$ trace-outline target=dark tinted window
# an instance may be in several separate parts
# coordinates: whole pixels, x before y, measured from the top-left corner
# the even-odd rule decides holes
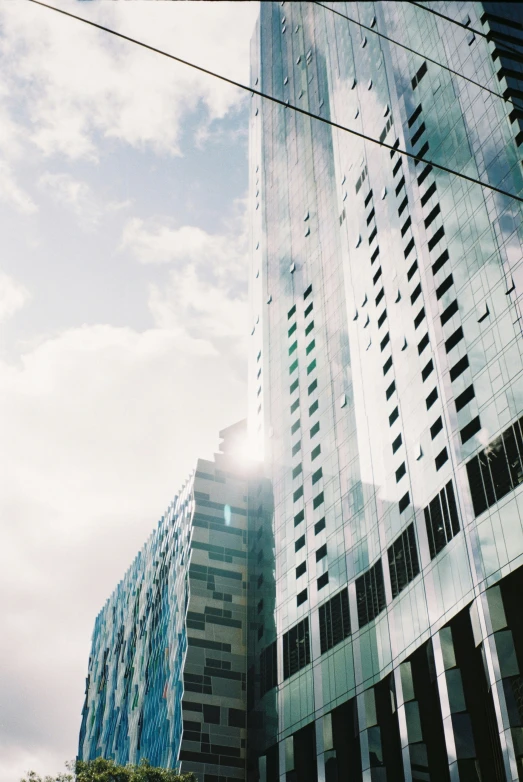
[[[346,588],[319,607],[320,643],[320,648],[322,654],[332,648],[344,639],[349,636],[351,631],[349,610],[348,593]]]
[[[288,678],[301,669],[310,663],[310,651],[309,620],[307,616],[283,635],[283,668],[284,680]]]
[[[392,591],[392,597],[394,598],[419,574],[420,570],[414,525],[413,522],[396,540],[388,550],[388,557]]]

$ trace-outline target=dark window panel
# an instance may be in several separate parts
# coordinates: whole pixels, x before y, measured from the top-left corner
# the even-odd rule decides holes
[[[328,572],[326,572],[317,579],[317,589],[320,590],[329,583],[329,576]]]
[[[442,326],[444,326],[453,316],[455,314],[459,311],[458,304],[457,300],[454,300],[442,313],[440,317]]]
[[[422,379],[424,383],[427,378],[428,378],[434,369],[434,367],[432,359],[430,359],[428,363],[425,366],[422,371]]]
[[[439,553],[447,544],[460,530],[459,520],[452,481],[449,481],[445,488],[440,491],[424,510],[424,514],[429,544],[430,555],[433,560]]]
[[[389,569],[391,578],[392,597],[394,598],[419,574],[420,570],[419,560],[414,527],[412,522],[407,529],[400,535],[388,550]]]
[[[393,455],[397,451],[402,444],[402,437],[401,432],[392,443],[392,447]]]
[[[438,287],[436,290],[436,296],[438,300],[448,291],[453,284],[453,276],[451,273]]]
[[[455,398],[456,411],[458,412],[474,399],[475,396],[474,387],[475,386],[471,385],[462,392],[462,393]]]
[[[283,662],[284,680],[288,678],[301,669],[310,663],[309,619],[306,617],[291,628],[288,632],[283,634]]]
[[[359,628],[363,627],[378,616],[386,605],[382,563],[380,559],[376,564],[356,580],[356,593],[358,616]]]
[[[350,635],[351,631],[349,610],[348,593],[346,588],[319,607],[320,645],[321,654],[323,654],[338,644]]]
[[[462,444],[464,444],[479,431],[480,431],[481,427],[479,416],[477,416],[468,424],[460,431],[460,435]]]
[[[469,360],[467,354],[454,365],[450,368],[450,378],[452,382],[456,380],[469,366]]]

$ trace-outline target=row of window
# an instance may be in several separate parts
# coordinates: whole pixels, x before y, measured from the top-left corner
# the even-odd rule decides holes
[[[453,485],[450,480],[424,510],[424,514],[431,558],[435,557],[460,530],[459,519]],[[387,549],[392,598],[396,598],[420,572],[420,564],[414,524],[412,522]],[[323,655],[350,635],[351,631],[348,590],[344,588],[319,607],[320,650]],[[373,566],[355,580],[358,625],[360,629],[376,618],[386,607],[386,599],[382,559],[379,559]],[[310,663],[309,618],[305,617],[283,635],[283,676],[285,680]],[[261,695],[277,684],[277,650],[275,641],[260,654]],[[322,559],[328,552],[325,544],[316,551],[316,561]],[[520,461],[519,472],[520,482],[523,482],[523,461]],[[300,549],[305,545],[305,536],[301,537]],[[519,444],[523,446],[523,440],[519,431]],[[306,599],[298,596],[298,605]],[[329,577],[327,572],[321,578]]]
[[[478,516],[505,496],[523,482],[523,418],[520,418],[487,446],[469,461],[466,466],[475,516]]]

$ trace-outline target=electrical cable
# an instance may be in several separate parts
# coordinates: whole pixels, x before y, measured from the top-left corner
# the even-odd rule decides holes
[[[396,40],[391,38],[375,29],[360,22],[346,15],[335,9],[323,4],[317,0],[312,0],[315,4],[349,21],[389,42],[402,48],[443,69],[454,75],[495,96],[501,99],[505,102],[515,105],[501,94],[494,91],[457,71]]]
[[[205,74],[213,77],[238,88],[251,93],[303,115],[364,140],[370,142],[414,160],[431,166],[446,173],[523,203],[523,198],[490,184],[474,178],[427,159],[419,157],[414,154],[339,124],[282,100],[190,62],[112,29],[64,10],[38,0],[29,0],[27,1],[56,12],[127,41]]]

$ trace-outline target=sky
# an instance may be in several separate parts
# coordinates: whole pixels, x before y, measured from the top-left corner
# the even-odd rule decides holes
[[[76,754],[92,628],[95,616],[200,456],[211,457],[218,445],[218,431],[246,416],[247,258],[247,95],[218,81],[52,11],[21,1],[0,3],[0,313],[0,591],[2,607],[0,641],[0,782],[16,782],[30,769],[54,775]],[[55,0],[59,6],[248,84],[250,40],[258,11],[256,2],[126,2]]]

